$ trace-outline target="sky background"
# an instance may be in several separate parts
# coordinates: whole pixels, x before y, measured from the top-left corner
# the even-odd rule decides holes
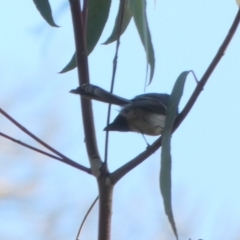
[[[235,36],[190,113],[174,134],[172,140],[172,205],[180,240],[227,240],[240,240],[240,192],[239,187],[240,151],[239,130],[240,114],[239,106],[240,100],[240,66],[240,28]],[[63,74],[57,74],[69,61],[74,51],[74,42],[68,1],[50,0],[56,24],[61,28],[52,28],[41,17],[32,1],[0,1],[1,54],[0,61],[0,99],[1,107],[36,135],[67,156],[88,167],[80,110],[79,97],[68,92],[78,86],[77,74],[76,70]],[[75,239],[78,229],[86,211],[97,195],[97,185],[94,178],[69,166],[22,147],[0,137],[0,239],[21,239],[48,240]],[[157,92],[170,93],[175,81],[180,73],[187,70],[194,70],[199,80],[213,58],[232,24],[238,9],[235,1],[158,1],[148,1],[148,19],[155,51],[156,67],[153,82],[147,87],[146,92]],[[164,212],[159,186],[160,149],[147,160],[124,177],[115,187],[113,203],[112,239],[165,240],[175,239]],[[114,92],[126,98],[131,98],[144,92],[146,69],[145,53],[132,20],[121,40],[116,81]],[[108,22],[96,47],[89,58],[91,82],[108,90],[110,85],[115,44],[101,45],[110,35],[118,8],[118,1],[113,1]],[[145,149],[146,145],[140,134],[132,133],[117,133],[110,133],[109,158],[109,166],[112,171],[123,165]],[[106,124],[107,104],[93,102],[98,146],[102,157],[104,153],[105,134],[102,130]],[[42,148],[9,122],[4,116],[0,116],[0,131],[35,147]],[[87,240],[97,239],[97,205],[86,222],[80,239]],[[195,80],[189,75],[180,107],[180,111],[196,86]],[[114,106],[112,112],[112,119],[117,115],[119,108]],[[150,144],[157,137],[147,137]]]

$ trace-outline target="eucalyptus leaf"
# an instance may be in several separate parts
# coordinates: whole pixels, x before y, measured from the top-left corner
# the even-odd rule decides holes
[[[173,88],[169,101],[167,110],[165,126],[162,135],[162,145],[161,158],[160,181],[160,188],[163,199],[164,206],[166,215],[167,215],[171,226],[177,240],[178,238],[177,229],[175,223],[172,209],[171,198],[171,161],[172,163],[171,154],[171,139],[174,123],[178,113],[178,106],[183,93],[184,86],[187,76],[190,71],[186,71],[181,73],[177,79]]]
[[[65,73],[69,71],[74,69],[76,66],[76,53],[74,53],[70,61],[59,73]]]
[[[108,18],[111,4],[111,0],[88,0],[89,5],[88,7],[87,28],[87,40],[86,38],[87,48],[88,54],[90,54],[96,45],[101,35]]]
[[[87,20],[86,41],[86,46],[88,55],[92,52],[98,41],[101,35],[108,18],[111,4],[111,0],[88,0],[88,9]],[[67,65],[62,69],[60,73],[64,73],[73,69],[77,66],[76,63],[76,57],[75,52]]]
[[[36,7],[42,16],[47,22],[50,25],[54,27],[58,27],[58,25],[56,25],[53,19],[51,8],[51,7],[48,0],[33,0],[34,4],[35,2]]]
[[[150,31],[148,25],[147,17],[146,12],[146,1],[144,0],[130,0],[130,5],[134,20],[136,26],[141,40],[145,50],[146,54],[147,61],[150,66],[150,72],[149,85],[151,82],[153,77],[155,66],[155,61],[153,45],[152,43]]]
[[[113,30],[110,36],[103,44],[108,44],[113,42],[117,40],[118,36],[118,34],[122,35],[126,29],[129,24],[132,17],[132,12],[130,6],[130,0],[122,0],[123,2],[123,13],[122,11],[121,4],[122,2],[120,1],[118,12]]]

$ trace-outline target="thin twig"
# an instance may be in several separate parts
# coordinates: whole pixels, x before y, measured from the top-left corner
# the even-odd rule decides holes
[[[196,87],[190,98],[181,113],[177,117],[174,125],[173,132],[177,129],[188,114],[196,101],[203,88],[207,82],[210,76],[216,67],[227,48],[236,31],[239,24],[240,18],[240,9],[239,9],[237,14],[231,27],[224,41],[223,42],[214,58]],[[126,174],[138,165],[145,160],[157,150],[161,145],[161,137],[159,137],[155,142],[144,151],[127,163],[112,173],[109,177],[111,179],[111,183],[114,184],[118,181]]]
[[[69,159],[61,153],[59,152],[37,137],[32,133],[28,130],[22,125],[14,119],[9,115],[2,109],[0,107],[0,113],[3,115],[10,121],[15,125],[21,130],[36,141],[52,152],[61,157],[65,159]]]
[[[124,13],[124,5],[125,1],[121,0],[120,3],[120,26],[118,30],[117,37],[115,55],[113,60],[113,64],[112,77],[111,82],[110,93],[113,93],[113,91],[115,80],[116,73],[117,67],[118,52],[119,50],[121,33],[123,17]],[[105,144],[105,148],[104,161],[105,165],[107,165],[108,149],[109,135],[109,131],[106,131]],[[107,125],[105,126],[108,126],[110,121],[111,108],[111,104],[109,104],[108,106],[107,121]]]
[[[87,21],[88,13],[88,9],[89,1],[88,0],[84,0],[83,3],[83,7],[82,14],[83,18],[82,21],[83,19],[83,24],[85,33],[85,37],[86,35]]]
[[[92,209],[99,198],[98,195],[91,205],[84,217],[79,229],[76,240],[79,240],[80,238],[81,231],[86,220]]]
[[[39,149],[31,146],[19,140],[13,138],[5,134],[0,132],[0,136],[1,136],[12,141],[25,147],[35,151],[52,158],[58,160],[71,166],[78,169],[90,174],[91,174],[91,170],[88,168],[69,159],[67,159],[61,158],[46,152]]]

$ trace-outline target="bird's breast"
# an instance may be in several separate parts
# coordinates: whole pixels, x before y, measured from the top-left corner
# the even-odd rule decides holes
[[[129,111],[124,111],[124,110],[120,112],[121,115],[126,118],[129,128],[132,131],[154,136],[160,135],[162,132],[165,124],[165,120],[166,116],[148,111],[147,111],[140,109],[137,109]]]

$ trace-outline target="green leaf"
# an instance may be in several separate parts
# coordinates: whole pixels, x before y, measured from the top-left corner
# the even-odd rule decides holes
[[[86,38],[88,54],[90,54],[94,48],[98,41],[101,35],[108,18],[109,13],[111,4],[111,0],[89,0],[88,14],[87,23],[87,40]]]
[[[111,0],[88,0],[88,12],[87,17],[86,44],[88,55],[90,54],[96,45],[101,35],[108,18],[109,13],[111,4]],[[75,52],[69,63],[62,69],[60,73],[64,73],[73,69],[76,67],[76,61]]]
[[[70,61],[59,73],[65,73],[69,71],[74,69],[76,66],[76,53],[74,53]]]
[[[155,65],[155,60],[153,47],[151,39],[150,31],[148,25],[146,11],[146,0],[130,0],[130,4],[131,10],[133,14],[134,20],[136,26],[141,40],[145,50],[148,64],[150,65],[150,76],[149,83],[151,83],[153,77]]]
[[[51,7],[48,0],[33,0],[34,4],[35,2],[36,7],[42,16],[48,23],[50,25],[54,27],[58,27],[60,26],[56,25],[53,19],[52,14]]]
[[[161,159],[160,182],[160,188],[163,199],[164,204],[165,212],[168,217],[170,223],[177,240],[178,238],[177,230],[176,228],[174,219],[173,214],[171,202],[171,140],[172,132],[175,120],[177,116],[178,111],[178,107],[181,97],[183,93],[184,86],[187,76],[190,71],[186,71],[181,73],[176,81],[169,100],[166,117],[165,125],[162,136],[162,144]]]
[[[123,13],[122,10],[121,5],[122,1],[120,1],[118,13],[115,21],[115,25],[113,30],[110,36],[103,44],[108,44],[113,42],[117,40],[119,32],[120,32],[120,35],[122,35],[126,29],[132,17],[132,12],[130,6],[130,0],[123,0]],[[121,19],[122,17],[122,21]],[[121,31],[120,29],[121,27]]]

